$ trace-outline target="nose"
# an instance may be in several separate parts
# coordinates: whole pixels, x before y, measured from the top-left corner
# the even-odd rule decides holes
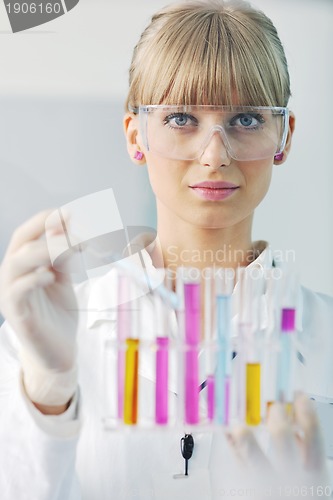
[[[216,169],[230,165],[231,158],[226,147],[221,133],[218,129],[213,130],[208,139],[204,145],[202,154],[200,158],[201,165]]]

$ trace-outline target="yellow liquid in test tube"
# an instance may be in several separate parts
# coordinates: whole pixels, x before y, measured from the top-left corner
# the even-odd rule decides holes
[[[138,407],[138,353],[139,339],[126,339],[126,347],[127,345],[126,354],[125,377],[124,404],[124,423],[127,424],[132,425],[137,423]]]
[[[246,423],[249,425],[256,425],[260,424],[261,420],[260,388],[260,363],[247,363],[246,368]]]

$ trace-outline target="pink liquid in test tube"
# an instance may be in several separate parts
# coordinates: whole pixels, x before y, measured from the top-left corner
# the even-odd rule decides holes
[[[209,375],[207,378],[207,391],[208,409],[207,414],[208,412],[208,419],[210,422],[213,421],[214,417],[215,401],[215,379],[214,375]]]
[[[185,341],[186,345],[185,362],[185,422],[189,424],[197,424],[199,421],[199,374],[198,347],[200,336],[200,288],[199,284],[192,283],[184,285],[185,317]]]
[[[230,400],[231,396],[230,394],[231,386],[230,388],[231,381],[229,376],[226,376],[225,381],[225,404],[224,423],[225,425],[229,425],[230,421]]]
[[[166,337],[157,337],[156,342],[157,342],[156,361],[156,377],[155,420],[157,424],[163,425],[168,423],[168,351],[169,339]]]

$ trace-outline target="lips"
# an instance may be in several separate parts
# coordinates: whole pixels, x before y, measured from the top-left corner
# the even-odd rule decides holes
[[[212,201],[217,201],[222,200],[230,196],[236,192],[239,186],[229,182],[223,181],[205,181],[189,186],[194,193],[201,198]]]
[[[223,181],[206,181],[196,184],[189,186],[192,188],[198,188],[217,189],[234,189],[240,187],[232,183]]]

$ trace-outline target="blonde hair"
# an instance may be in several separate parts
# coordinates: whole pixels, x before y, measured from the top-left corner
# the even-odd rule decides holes
[[[253,8],[248,2],[240,0],[197,0],[173,4],[156,13],[142,35],[134,50],[130,71],[130,86],[126,105],[127,109],[137,108],[141,104],[192,104],[229,105],[234,104],[264,106],[286,106],[290,96],[290,83],[287,63],[283,47],[273,24],[269,18],[262,12]]]

